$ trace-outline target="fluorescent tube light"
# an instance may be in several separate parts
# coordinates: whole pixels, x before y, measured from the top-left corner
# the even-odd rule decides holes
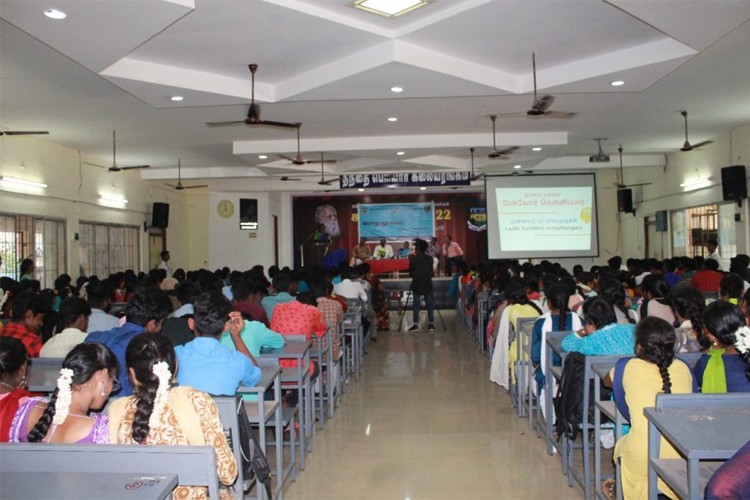
[[[711,182],[710,177],[707,178],[699,179],[691,181],[687,181],[680,184],[684,191],[689,191],[711,186]]]
[[[30,188],[43,189],[47,188],[47,184],[31,181],[4,176],[0,176],[0,182],[2,182],[12,186],[19,187]]]

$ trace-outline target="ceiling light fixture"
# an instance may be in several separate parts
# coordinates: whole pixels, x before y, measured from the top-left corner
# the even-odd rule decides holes
[[[398,118],[396,117],[391,117],[387,118],[387,121],[392,122],[397,122],[398,120]]]
[[[351,5],[356,8],[374,14],[390,18],[394,18],[405,14],[427,5],[434,0],[355,0]]]
[[[704,178],[698,179],[691,181],[687,181],[680,184],[680,187],[685,191],[691,191],[711,186],[711,177]]]
[[[124,205],[128,203],[128,200],[123,198],[114,197],[112,196],[100,195],[99,200],[104,203],[109,204]]]
[[[266,159],[269,157],[266,155],[259,155],[258,158],[261,159]]]
[[[512,167],[516,170],[521,169],[522,167],[522,165],[515,165]]]
[[[183,96],[175,95],[170,97],[170,100],[175,102],[179,102],[184,100],[184,98]]]
[[[363,188],[358,188],[357,191],[359,192],[363,192],[366,190]]]
[[[427,188],[423,186],[419,188],[421,191],[425,191]]]
[[[400,151],[396,152],[397,157],[398,156],[402,156],[405,155],[405,152],[401,151]]]
[[[609,84],[614,87],[623,86],[625,82],[621,80],[616,80],[618,81],[613,81]]]
[[[533,151],[537,152],[542,150],[542,148],[540,147],[536,147],[532,148],[532,150]]]
[[[403,88],[398,86],[395,86],[390,88],[390,91],[394,93],[399,93],[403,92],[404,89]]]
[[[14,178],[6,176],[0,176],[0,182],[7,184],[14,187],[30,188],[39,189],[44,189],[48,187],[47,184],[21,179]]]
[[[44,10],[44,15],[50,19],[59,20],[65,19],[68,15],[66,13],[57,9],[51,8]]]

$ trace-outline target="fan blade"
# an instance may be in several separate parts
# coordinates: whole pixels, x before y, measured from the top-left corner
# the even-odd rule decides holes
[[[510,154],[515,151],[519,149],[517,146],[513,146],[502,150],[494,150],[494,149],[490,152],[488,156],[491,158],[495,159],[500,158],[505,158]]]
[[[128,170],[143,169],[150,168],[150,165],[139,165],[135,166],[121,166],[117,168],[120,170]]]
[[[289,156],[283,155],[277,155],[281,158],[293,163],[297,160],[296,159]]]
[[[0,131],[0,136],[5,135],[11,136],[22,135],[47,135],[50,133],[47,131]]]
[[[715,141],[710,140],[706,140],[708,141],[705,141],[692,145],[692,149],[697,149],[709,144],[713,143]]]
[[[211,127],[216,127],[231,126],[243,124],[246,122],[243,120],[239,121],[235,121],[213,122],[206,122],[205,125]]]
[[[289,128],[297,128],[298,123],[294,123],[282,122],[266,120],[262,120],[256,124],[260,125],[272,127]]]
[[[321,185],[329,185],[340,180],[339,179],[338,177],[333,177],[335,178],[330,178],[332,179],[318,181],[318,184]]]
[[[202,188],[206,188],[209,186],[207,185],[196,185],[192,186],[183,186],[182,189],[191,189]]]
[[[321,164],[319,163],[333,164],[337,163],[337,160],[325,160],[321,162],[321,160],[306,160],[305,163],[310,164]]]
[[[628,184],[627,187],[636,187],[650,185],[653,183],[648,182],[646,183],[642,183]]]
[[[541,98],[537,100],[535,100],[531,108],[527,111],[527,115],[532,116],[537,116],[545,114],[553,103],[555,99],[554,96],[546,95]]]
[[[302,179],[298,178],[294,178],[286,176],[281,176],[280,179],[282,181],[299,181]]]
[[[561,119],[572,118],[578,114],[574,112],[554,111],[547,111],[541,116],[544,118],[563,118]]]

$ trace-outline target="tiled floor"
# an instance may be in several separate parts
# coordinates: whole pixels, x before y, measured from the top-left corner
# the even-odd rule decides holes
[[[458,326],[452,313],[442,311],[449,331],[439,328],[434,334],[423,332],[417,334],[380,332],[377,343],[370,345],[362,380],[351,383],[341,406],[314,439],[313,451],[308,456],[307,469],[285,488],[285,499],[295,499],[548,499],[582,498],[580,487],[567,487],[559,456],[547,456],[543,440],[528,430],[527,421],[516,416],[508,395],[488,378],[489,365]]]

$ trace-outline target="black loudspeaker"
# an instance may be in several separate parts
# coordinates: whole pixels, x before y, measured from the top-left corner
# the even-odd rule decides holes
[[[667,219],[668,217],[668,213],[666,210],[662,210],[655,213],[656,221],[656,232],[664,232],[668,230],[668,223]]]
[[[165,203],[157,202],[153,202],[152,218],[152,222],[151,227],[158,228],[167,228],[169,220],[169,204]]]
[[[737,201],[747,197],[747,183],[745,169],[745,165],[736,165],[732,166],[728,166],[721,169],[723,200],[726,201]]]
[[[633,213],[632,189],[617,189],[618,212]]]

